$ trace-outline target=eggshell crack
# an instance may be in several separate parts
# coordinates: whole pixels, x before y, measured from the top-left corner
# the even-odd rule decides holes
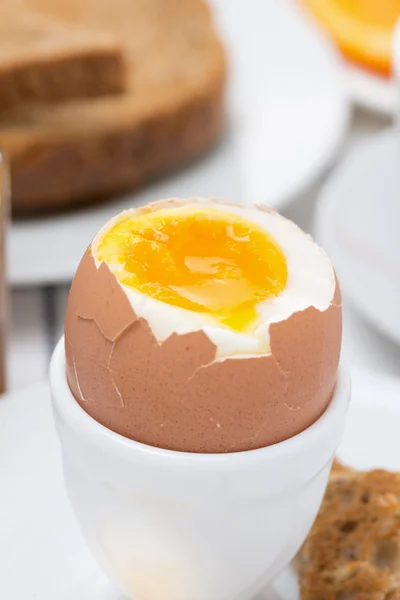
[[[120,293],[121,288],[116,278],[109,269],[106,263],[102,263],[99,268],[96,275],[90,279],[90,285],[86,285],[86,291],[83,295],[77,306],[77,312],[78,316],[84,319],[93,319],[106,339],[113,341],[131,324],[138,320],[125,294],[122,297]],[[113,312],[113,306],[118,306],[118,310]],[[111,311],[114,317],[110,319]]]
[[[202,330],[181,335],[173,334],[163,342],[158,341],[145,320],[137,317],[125,293],[105,262],[98,269],[89,250],[84,256],[73,283],[67,310],[65,344],[68,380],[72,393],[86,412],[106,427],[129,438],[151,445],[180,451],[217,453],[246,450],[267,446],[293,436],[313,423],[326,409],[334,390],[341,342],[340,290],[337,281],[334,298],[325,312],[311,307],[269,327],[271,354],[243,357],[216,358],[217,348]]]

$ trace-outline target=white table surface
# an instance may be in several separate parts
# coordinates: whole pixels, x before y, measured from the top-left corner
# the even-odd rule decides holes
[[[62,333],[64,315],[68,292],[68,285],[63,287],[19,290],[11,293],[12,319],[8,351],[8,390],[17,389],[41,380],[46,376],[49,359],[53,348],[57,340]],[[400,348],[388,340],[366,322],[351,306],[344,296],[344,340],[343,353],[351,365],[363,367],[400,378]],[[354,115],[351,131],[343,153],[349,145],[360,144],[371,135],[390,125],[390,121],[372,114],[357,111]],[[284,213],[312,234],[314,209],[322,181],[304,197],[299,199]]]

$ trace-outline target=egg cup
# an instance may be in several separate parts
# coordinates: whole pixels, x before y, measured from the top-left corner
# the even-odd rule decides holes
[[[56,425],[61,442],[66,488],[88,546],[104,571],[127,597],[136,600],[250,600],[269,585],[281,570],[288,565],[306,537],[319,508],[327,482],[333,458],[341,437],[350,396],[350,381],[346,367],[340,366],[334,395],[326,411],[311,427],[286,441],[264,448],[228,454],[201,454],[172,451],[145,445],[119,435],[101,425],[86,413],[72,395],[66,379],[64,343],[61,339],[54,353],[50,369],[50,381]]]

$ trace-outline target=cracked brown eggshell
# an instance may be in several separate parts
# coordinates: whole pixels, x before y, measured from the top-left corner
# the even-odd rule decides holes
[[[117,433],[142,443],[171,450],[202,453],[218,453],[249,450],[267,446],[289,438],[305,429],[318,419],[328,406],[335,386],[341,343],[341,298],[338,282],[330,305],[324,312],[312,307],[296,313],[284,321],[270,324],[271,354],[241,357],[216,358],[216,347],[202,330],[183,335],[173,334],[163,342],[158,342],[146,321],[137,317],[116,277],[104,262],[98,269],[89,249],[82,260],[72,285],[67,310],[65,329],[66,364],[69,386],[76,400],[87,413],[101,424]]]

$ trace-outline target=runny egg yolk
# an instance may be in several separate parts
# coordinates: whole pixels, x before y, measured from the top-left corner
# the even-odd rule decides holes
[[[211,319],[239,332],[247,332],[257,319],[257,305],[272,296],[276,296],[284,289],[287,279],[287,266],[284,254],[273,237],[255,223],[230,212],[208,207],[185,206],[144,213],[131,213],[117,222],[101,235],[96,248],[96,257],[99,262],[106,262],[122,284],[164,303],[206,315]]]

